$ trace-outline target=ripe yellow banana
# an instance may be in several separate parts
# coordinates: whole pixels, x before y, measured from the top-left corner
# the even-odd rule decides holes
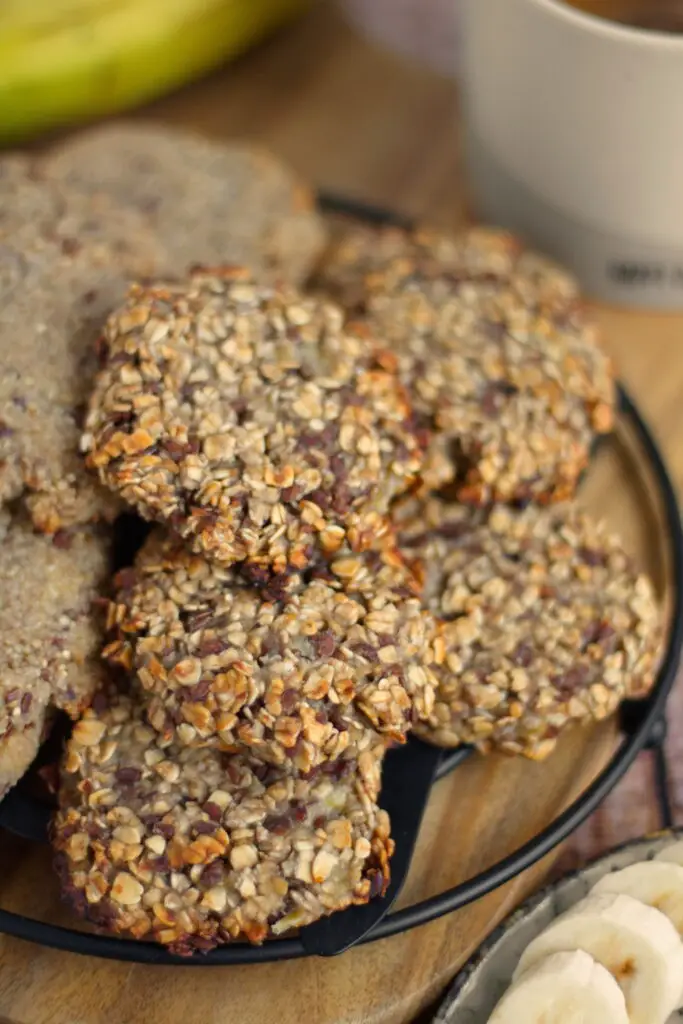
[[[156,97],[240,52],[308,5],[310,0],[4,0],[0,5],[0,142],[16,141],[45,129],[115,113]]]

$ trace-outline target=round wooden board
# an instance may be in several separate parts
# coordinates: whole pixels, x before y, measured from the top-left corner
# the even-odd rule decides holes
[[[371,49],[346,30],[328,5],[321,5],[310,17],[236,66],[153,107],[152,113],[201,128],[212,134],[249,136],[262,140],[293,161],[310,180],[422,215],[449,228],[459,222],[462,208],[452,86]],[[551,864],[549,859],[503,888],[457,913],[406,934],[354,950],[332,961],[308,960],[261,966],[209,969],[140,967],[55,952],[0,936],[0,1024],[301,1024],[404,1024],[432,1005],[463,961],[503,916],[539,883]],[[434,788],[412,869],[400,905],[434,894],[469,877],[519,846],[545,825],[584,788],[607,761],[617,739],[613,722],[565,735],[551,758],[543,764],[500,758],[473,758]],[[608,345],[651,419],[667,439],[667,452],[679,477],[683,467],[680,413],[682,319],[600,311]],[[665,593],[666,579],[660,556],[661,528],[645,487],[633,476],[633,463],[612,447],[599,455],[581,494],[587,505],[612,521]],[[0,832],[0,907],[63,923],[74,921],[60,905],[48,852]],[[661,374],[663,362],[673,363],[673,372]]]

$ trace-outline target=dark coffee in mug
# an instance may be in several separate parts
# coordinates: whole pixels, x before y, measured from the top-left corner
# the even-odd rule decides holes
[[[590,14],[633,27],[658,31],[683,34],[683,0],[563,0],[569,5]]]

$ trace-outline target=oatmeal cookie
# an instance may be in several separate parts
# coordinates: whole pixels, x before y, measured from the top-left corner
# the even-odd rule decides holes
[[[341,550],[328,565],[323,561],[277,582],[274,593],[250,587],[234,569],[224,568],[191,553],[179,543],[154,533],[139,554],[136,568],[118,574],[119,591],[109,609],[108,624],[115,637],[103,652],[108,661],[133,671],[141,685],[149,721],[158,732],[183,744],[216,746],[247,753],[263,761],[305,772],[326,761],[352,757],[378,744],[377,732],[387,741],[402,741],[415,718],[430,715],[434,696],[435,624],[432,615],[422,610],[415,580],[392,547],[357,555]]]
[[[382,521],[391,498],[407,488],[421,466],[421,442],[402,388],[393,374],[377,366],[371,345],[345,329],[339,308],[289,291],[254,285],[246,270],[226,269],[195,272],[186,283],[133,287],[126,305],[109,318],[105,331],[106,361],[92,396],[83,441],[89,464],[109,486],[146,518],[169,523],[195,550],[225,564],[246,560],[279,572],[304,567],[313,555],[316,538],[326,550],[334,550],[346,535],[360,549],[387,527]]]
[[[621,699],[645,694],[653,682],[661,639],[660,616],[649,579],[635,571],[619,540],[573,506],[517,511],[498,505],[487,511],[452,505],[433,498],[404,507],[399,525],[401,549],[419,565],[424,577],[426,606],[444,623],[445,657],[433,710],[416,730],[425,738],[444,747],[470,742],[485,752],[494,749],[542,760],[553,748],[558,734],[570,722],[604,719],[616,709]]]
[[[343,226],[335,225],[336,229],[309,281],[310,290],[340,304],[348,314],[364,314],[367,294],[365,283],[365,275],[382,269],[389,261],[410,251],[412,235],[404,229],[394,226],[377,226],[344,222]]]
[[[195,263],[249,265],[259,276],[299,283],[305,279],[325,243],[325,229],[309,189],[282,163],[264,150],[250,144],[214,142],[189,132],[152,123],[121,123],[93,129],[53,149],[42,162],[42,173],[87,190],[109,190],[118,200],[146,217],[167,251],[165,273],[184,274]]]
[[[52,832],[64,894],[80,914],[109,931],[164,944],[184,956],[239,938],[257,943],[384,892],[389,882],[389,858],[393,850],[387,814],[377,807],[380,760],[366,752],[357,763],[345,762],[307,778],[297,778],[213,750],[178,747],[161,740],[141,719],[139,708],[123,695],[109,706],[96,702],[75,727],[63,764],[60,806]]]
[[[574,280],[538,255],[525,251],[505,232],[475,229],[453,239],[425,231],[406,236],[405,252],[373,267],[373,258],[358,245],[365,294],[364,307],[370,334],[383,342],[390,353],[388,365],[396,365],[423,425],[435,430],[424,473],[427,485],[437,487],[454,479],[458,499],[472,503],[564,500],[571,495],[587,462],[595,435],[611,429],[614,415],[614,383],[610,362],[597,343],[595,331],[582,312]],[[346,274],[355,249],[352,238],[332,265],[332,285]],[[380,252],[397,244],[396,232],[386,234]]]
[[[98,533],[88,530],[48,538],[34,533],[27,522],[19,518],[10,524],[0,546],[0,746],[16,732],[39,728],[46,707],[52,703],[76,717],[87,703],[97,683],[102,632],[100,621],[92,606],[106,578],[109,566],[109,541]]]
[[[128,278],[155,272],[160,265],[160,250],[138,215],[117,205],[107,196],[72,194],[59,185],[43,186],[60,192],[53,217],[33,226],[32,237],[19,247],[9,240],[0,242],[3,269],[0,273],[2,304],[0,311],[0,502],[24,495],[37,528],[49,533],[98,518],[113,519],[120,503],[86,471],[79,449],[82,415],[97,365],[96,343],[104,317],[124,299]]]
[[[416,263],[421,274],[430,268],[432,272],[466,279],[474,275],[490,275],[499,279],[516,278],[519,288],[532,290],[538,300],[560,306],[577,302],[580,297],[578,283],[575,278],[549,259],[523,246],[516,237],[502,230],[483,228],[471,229],[459,235],[449,236],[423,226],[411,231],[392,226],[375,226],[364,224],[347,225],[336,231],[312,277],[311,285],[340,303],[349,313],[367,312],[367,301],[377,283],[371,278],[366,282],[368,275],[384,272],[392,261],[397,259],[409,264]]]

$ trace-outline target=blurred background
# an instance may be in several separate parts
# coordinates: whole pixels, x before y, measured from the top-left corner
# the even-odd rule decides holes
[[[108,115],[126,112],[198,78],[240,56],[312,7],[315,0],[134,0],[43,0],[29,4],[16,0],[6,0],[0,7],[0,137],[6,146]],[[445,0],[340,0],[339,6],[346,17],[371,39],[449,75],[455,72],[457,41],[457,3]]]

